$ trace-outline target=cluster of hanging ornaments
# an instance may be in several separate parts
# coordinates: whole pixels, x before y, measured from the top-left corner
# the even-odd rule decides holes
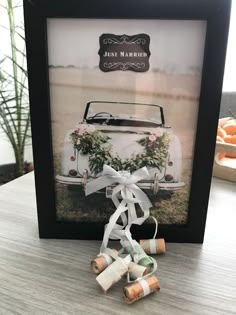
[[[152,293],[160,290],[159,282],[155,274],[157,269],[157,263],[155,259],[147,254],[161,254],[165,252],[165,243],[164,239],[156,239],[157,229],[158,225],[156,219],[152,217],[156,224],[156,228],[153,239],[136,241],[131,236],[130,229],[133,224],[141,225],[150,215],[150,208],[152,205],[149,199],[146,195],[135,183],[148,177],[149,173],[146,167],[140,169],[131,174],[126,171],[122,171],[118,172],[109,166],[104,165],[103,169],[102,176],[92,181],[87,183],[85,193],[88,195],[101,189],[118,183],[113,189],[111,198],[117,209],[111,216],[108,223],[105,227],[103,239],[99,254],[91,262],[92,269],[97,276],[96,280],[105,293],[126,275],[127,285],[123,288],[125,301],[130,304]],[[108,248],[109,239],[116,240],[120,240],[121,248],[119,251]],[[135,205],[138,203],[143,213],[142,217],[138,217]],[[122,223],[118,224],[117,222],[120,217]],[[120,196],[121,202],[119,201],[118,196]]]

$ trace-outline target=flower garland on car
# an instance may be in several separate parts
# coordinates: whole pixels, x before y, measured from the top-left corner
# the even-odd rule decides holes
[[[163,167],[165,167],[165,163],[168,155],[169,144],[170,140],[167,132],[165,132],[160,136],[158,136],[154,133],[146,136],[137,141],[140,145],[144,147],[144,151],[135,155],[131,155],[131,158],[121,159],[118,154],[112,155],[112,145],[108,141],[110,137],[97,130],[92,126],[75,129],[70,136],[75,149],[83,155],[89,155],[89,167],[92,174],[96,175],[102,171],[104,163],[105,164],[109,165],[117,171],[124,170],[128,170],[131,172],[137,171],[136,170],[145,166],[147,167],[156,168],[162,171]]]

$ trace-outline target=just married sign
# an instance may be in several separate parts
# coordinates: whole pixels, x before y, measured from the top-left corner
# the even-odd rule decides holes
[[[105,72],[117,70],[125,71],[129,70],[137,72],[144,72],[148,71],[150,65],[149,64],[150,51],[149,48],[150,43],[150,39],[149,35],[145,34],[139,34],[130,36],[126,35],[102,34],[99,39],[100,44],[100,48],[98,53],[100,57],[100,61],[99,66],[102,71]]]

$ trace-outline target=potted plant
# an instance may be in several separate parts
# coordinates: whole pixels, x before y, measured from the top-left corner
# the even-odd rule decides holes
[[[0,56],[1,73],[0,71],[0,126],[10,142],[15,156],[15,166],[11,169],[16,177],[20,176],[25,173],[26,164],[24,159],[25,147],[31,137],[30,132],[30,120],[29,105],[27,80],[26,59],[25,48],[24,31],[23,22],[21,26],[16,23],[15,10],[19,10],[20,6],[22,10],[22,5],[17,4],[15,5],[12,0],[5,0],[5,5],[1,6],[5,11],[7,17],[8,25],[1,25],[2,29],[8,30],[10,41],[10,47],[9,54]],[[2,174],[4,174],[3,166],[2,168]],[[9,172],[9,164],[7,167]]]

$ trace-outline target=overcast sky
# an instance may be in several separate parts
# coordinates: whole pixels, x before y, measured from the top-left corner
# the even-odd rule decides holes
[[[118,35],[126,34],[127,35],[134,35],[140,33],[147,33],[150,37],[150,49],[151,53],[150,60],[150,68],[159,68],[166,71],[188,72],[191,67],[196,67],[201,69],[203,59],[206,24],[204,21],[178,21],[156,20],[122,20],[78,19],[48,19],[48,37],[49,59],[49,64],[56,66],[60,65],[64,66],[73,65],[77,67],[94,67],[99,65],[99,57],[98,53],[99,47],[99,38],[102,33],[112,33]]]

